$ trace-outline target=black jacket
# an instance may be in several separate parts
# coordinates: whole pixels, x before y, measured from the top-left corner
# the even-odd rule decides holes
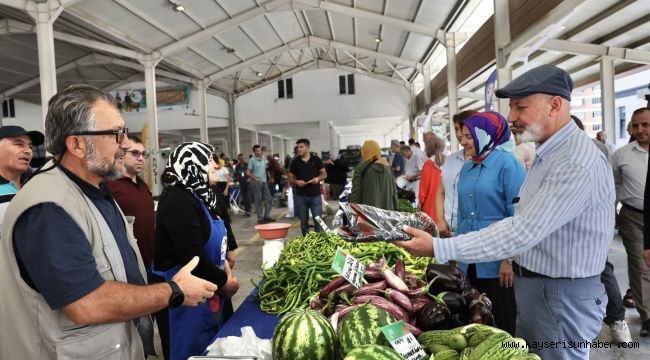
[[[154,254],[154,262],[156,270],[167,270],[177,265],[184,265],[195,256],[201,257],[199,263],[192,273],[196,276],[214,283],[221,288],[227,282],[227,276],[224,271],[205,258],[203,248],[210,235],[210,225],[199,202],[190,192],[180,185],[175,185],[165,189],[159,200],[156,217],[156,238]],[[228,251],[234,250],[237,246],[229,235]]]

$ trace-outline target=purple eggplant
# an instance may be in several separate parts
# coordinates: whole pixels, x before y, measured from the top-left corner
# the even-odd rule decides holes
[[[437,302],[433,302],[422,307],[416,316],[416,327],[424,331],[443,329],[447,329],[450,323],[451,315],[448,309],[443,305]]]
[[[449,309],[452,314],[465,314],[468,308],[468,304],[465,298],[461,294],[452,292],[444,292],[437,295],[436,300],[444,304]]]
[[[369,295],[378,295],[381,291],[386,289],[386,283],[383,279],[382,281],[377,282],[364,285],[359,289],[355,291],[353,291],[352,295],[356,296]]]
[[[404,293],[408,292],[408,288],[404,281],[394,274],[389,268],[385,268],[384,270],[383,268],[382,274],[388,286],[394,289]]]
[[[395,264],[394,268],[395,270],[394,271],[395,275],[401,279],[403,282],[405,279],[405,264],[403,260],[402,259],[398,259]]]
[[[330,281],[321,291],[318,297],[322,300],[328,299],[330,293],[347,282],[347,280],[341,276],[339,276]]]
[[[412,313],[414,309],[413,310],[413,305],[411,301],[408,296],[400,292],[393,289],[387,289],[385,292],[388,299],[389,299],[404,309],[408,313]]]
[[[352,310],[358,306],[359,305],[347,305],[349,306],[344,306],[339,310],[336,311],[339,313],[338,318],[338,324],[341,324],[342,321]]]
[[[383,280],[382,272],[381,269],[376,269],[374,268],[370,269],[366,268],[364,274],[364,279],[371,283]]]
[[[453,265],[439,264],[429,264],[426,269],[425,274],[425,279],[428,283],[435,279],[435,283],[431,285],[430,290],[431,294],[437,294],[444,291],[462,292],[464,281],[465,283],[465,275],[461,269]]]
[[[406,294],[409,298],[415,298],[424,295],[428,294],[429,292],[428,286],[424,285],[423,287],[410,289],[409,290]]]
[[[418,281],[417,277],[411,274],[407,273],[405,276],[404,282],[406,283],[409,288],[414,288],[419,287],[418,285]]]
[[[490,311],[492,311],[492,304],[491,300],[487,297],[487,295],[483,293],[476,299],[470,302],[469,306],[470,308],[474,306],[480,305],[484,306]]]
[[[311,310],[319,311],[320,310],[323,308],[323,303],[320,299],[316,298],[310,301],[309,306]]]
[[[479,298],[481,294],[477,289],[473,287],[470,287],[463,290],[462,294],[468,304],[475,300]]]
[[[469,307],[468,318],[469,323],[475,323],[487,325],[494,326],[494,318],[489,308],[482,304],[476,304],[476,305]]]
[[[369,303],[378,307],[386,311],[398,320],[403,320],[404,322],[408,322],[409,318],[405,311],[401,307],[394,303],[382,297],[374,295],[366,295],[362,296],[359,296],[353,299],[353,304],[362,304]]]
[[[419,312],[424,306],[428,304],[431,304],[435,301],[430,298],[431,297],[424,295],[426,296],[420,296],[413,299],[412,300],[413,307],[414,309],[413,313],[419,313]]]
[[[346,283],[335,289],[333,293],[334,293],[334,298],[341,298],[343,294],[348,294],[357,289],[356,288],[356,287],[350,283]]]
[[[413,325],[407,322],[406,325],[406,326],[410,331],[416,338],[420,336],[422,333],[422,331]]]

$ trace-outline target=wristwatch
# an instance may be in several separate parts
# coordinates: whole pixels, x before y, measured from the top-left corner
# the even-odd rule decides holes
[[[512,257],[508,257],[510,258],[505,259],[509,265],[512,265],[514,258]]]
[[[169,299],[168,307],[171,308],[175,308],[183,304],[184,300],[184,295],[181,289],[176,282],[175,282],[171,280],[166,283],[170,285],[170,286],[172,290],[172,293]]]

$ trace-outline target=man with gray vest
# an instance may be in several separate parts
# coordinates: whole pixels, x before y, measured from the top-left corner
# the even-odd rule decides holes
[[[45,128],[47,150],[54,156],[23,188],[13,199],[6,212],[0,245],[0,282],[6,290],[0,293],[0,359],[48,359],[67,358],[86,359],[101,356],[124,359],[142,359],[153,352],[153,331],[149,314],[169,306],[195,305],[213,296],[216,285],[193,276],[190,272],[198,263],[198,258],[193,259],[169,282],[147,286],[145,269],[133,235],[132,224],[128,222],[116,204],[105,182],[118,177],[123,167],[120,163],[128,146],[127,129],[109,94],[90,86],[80,85],[67,88],[50,99]]]

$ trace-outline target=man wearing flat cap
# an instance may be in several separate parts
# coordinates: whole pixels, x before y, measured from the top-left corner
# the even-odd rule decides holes
[[[42,145],[44,141],[44,135],[37,131],[27,131],[19,126],[4,126],[0,128],[0,231],[1,229],[5,211],[8,204],[15,195],[22,185],[21,181],[21,177],[28,169],[33,156],[32,147]]]
[[[436,257],[439,262],[454,260],[470,263],[484,262],[513,257],[514,283],[517,307],[516,335],[526,340],[531,350],[545,359],[589,359],[589,346],[583,346],[598,336],[608,299],[600,279],[613,235],[615,193],[613,175],[605,157],[571,119],[569,107],[573,83],[568,73],[554,65],[543,65],[526,72],[506,86],[496,91],[497,97],[510,99],[510,112],[507,120],[520,130],[522,141],[536,142],[536,157],[517,198],[513,199],[515,214],[482,230],[447,239],[433,238],[425,232],[409,228],[404,229],[413,237],[410,241],[401,241],[396,243],[415,255]]]

